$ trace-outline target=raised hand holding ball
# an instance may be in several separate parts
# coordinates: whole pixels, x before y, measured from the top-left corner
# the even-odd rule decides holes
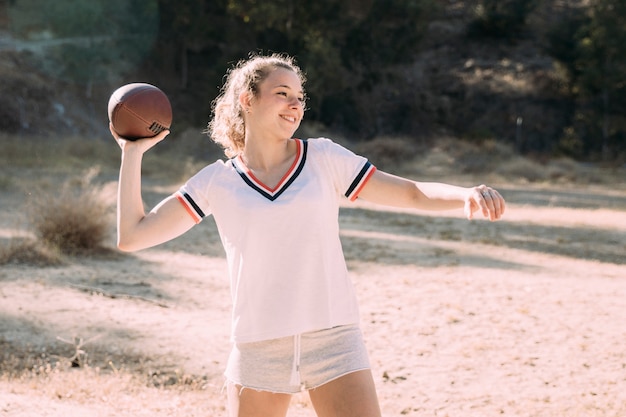
[[[132,83],[120,87],[111,94],[108,104],[108,115],[112,129],[122,138],[133,141],[142,138],[153,137],[161,132],[170,128],[172,121],[172,111],[171,104],[166,94],[156,86],[145,83]]]

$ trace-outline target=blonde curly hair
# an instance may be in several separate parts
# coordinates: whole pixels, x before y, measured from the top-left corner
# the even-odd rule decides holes
[[[258,95],[258,85],[265,80],[272,71],[278,68],[284,68],[295,72],[298,76],[303,87],[306,80],[305,75],[296,63],[294,58],[284,54],[276,54],[266,55],[252,55],[249,59],[240,61],[226,73],[226,80],[219,94],[212,104],[212,110],[213,116],[208,125],[206,132],[214,142],[223,147],[225,155],[230,158],[236,156],[243,150],[245,143],[245,130],[243,114],[243,110],[239,101],[239,97],[242,92],[250,92],[254,97]]]

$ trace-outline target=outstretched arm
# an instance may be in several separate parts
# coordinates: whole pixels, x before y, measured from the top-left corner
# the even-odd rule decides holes
[[[475,212],[481,209],[483,216],[492,221],[500,219],[505,210],[505,201],[497,191],[484,185],[466,188],[442,183],[426,182],[416,182],[380,171],[376,171],[361,191],[358,197],[374,203],[396,207],[429,210],[443,210],[463,208],[468,219],[472,219]]]
[[[118,190],[117,224],[118,236],[117,244],[119,249],[125,251],[133,251],[157,245],[172,239],[182,234],[191,228],[195,223],[177,199],[172,196],[165,199],[147,214],[145,212],[141,192],[141,166],[143,154],[165,138],[170,131],[165,131],[153,138],[148,138],[135,141],[127,141],[117,135],[111,127],[111,132],[122,150],[122,154]]]

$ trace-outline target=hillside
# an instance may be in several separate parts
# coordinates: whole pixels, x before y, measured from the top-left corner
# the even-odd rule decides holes
[[[85,136],[102,135],[107,121],[106,102],[103,104],[101,95],[96,97],[85,97],[85,91],[81,87],[56,79],[41,71],[36,65],[33,55],[27,51],[15,50],[7,45],[7,35],[2,38],[5,42],[0,49],[0,120],[0,132],[25,137],[43,137],[72,135],[77,136]]]
[[[336,68],[332,50],[328,50],[328,63],[306,62],[307,50],[293,53],[304,60],[304,69],[318,77],[311,82],[316,103],[306,116],[305,128],[320,127],[347,135],[354,141],[393,136],[409,137],[421,144],[442,136],[452,136],[477,143],[492,139],[511,146],[518,152],[543,159],[560,154],[588,161],[598,160],[601,147],[612,146],[614,159],[619,165],[623,143],[618,99],[614,100],[609,120],[614,127],[601,142],[594,118],[600,117],[590,105],[590,101],[577,103],[569,92],[566,73],[547,52],[547,34],[576,10],[582,10],[583,1],[539,2],[523,21],[523,28],[497,36],[485,29],[475,29],[480,1],[447,1],[438,3],[438,7],[420,27],[421,37],[410,52],[411,62],[361,69],[374,71],[367,86],[351,86],[348,68]],[[29,40],[10,31],[11,23],[4,22],[5,30],[0,32],[0,132],[44,137],[53,133],[94,137],[107,136],[106,102],[111,91],[125,82],[146,81],[159,85],[170,97],[174,106],[173,138],[189,129],[199,132],[204,127],[224,71],[236,60],[255,50],[272,50],[275,41],[262,31],[241,33],[237,41],[228,46],[216,33],[197,34],[192,26],[182,28],[190,33],[173,33],[177,28],[161,21],[160,33],[145,56],[134,64],[114,55],[97,58],[105,50],[99,37],[91,38],[96,46],[72,57],[71,64],[80,67],[75,60],[92,57],[82,70],[73,69],[74,77],[59,78],[57,66],[65,61],[46,61],[45,54],[49,47],[62,45],[79,46],[86,40],[81,37],[55,38],[48,32],[31,29]],[[217,29],[221,23],[219,11],[209,10],[207,16]],[[159,3],[164,14],[171,3],[164,0]],[[228,23],[237,29],[241,23],[229,18]],[[320,37],[319,42],[330,41]]]

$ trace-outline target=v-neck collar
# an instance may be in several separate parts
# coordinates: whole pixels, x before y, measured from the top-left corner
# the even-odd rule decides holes
[[[240,155],[230,160],[233,166],[245,183],[266,198],[273,201],[279,197],[289,186],[295,180],[302,170],[305,164],[308,145],[306,140],[295,139],[297,147],[296,150],[296,155],[292,164],[288,170],[275,187],[271,188],[255,177],[253,173],[248,168],[243,161]]]

